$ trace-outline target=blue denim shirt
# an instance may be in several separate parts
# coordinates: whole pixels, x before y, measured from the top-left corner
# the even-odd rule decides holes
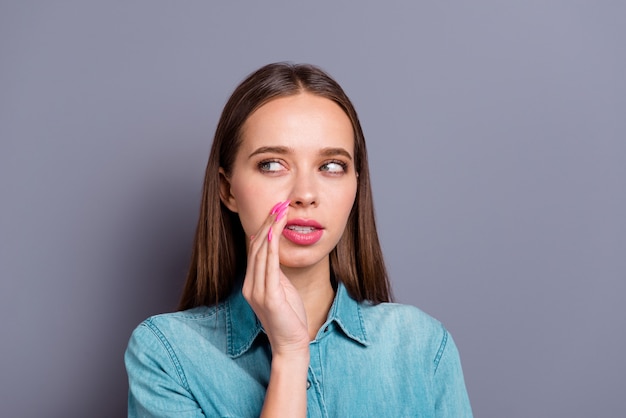
[[[307,382],[301,382],[307,389],[307,417],[449,417],[460,418],[472,416],[457,349],[450,335],[440,323],[416,308],[405,305],[386,303],[375,305],[357,302],[349,296],[345,288],[340,284],[326,322],[310,345],[310,363]],[[240,291],[236,291],[225,301],[214,307],[200,307],[185,311],[155,316],[141,323],[133,333],[126,352],[125,359],[129,380],[128,417],[259,417],[270,375],[271,350],[260,323]]]

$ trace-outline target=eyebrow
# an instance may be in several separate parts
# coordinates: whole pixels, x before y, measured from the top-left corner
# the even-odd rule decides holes
[[[284,154],[290,154],[294,152],[292,148],[281,146],[264,146],[258,148],[250,154],[248,158],[252,158],[254,155],[269,153],[286,155]],[[352,155],[348,151],[343,148],[339,147],[328,147],[320,150],[319,155],[325,157],[330,157],[340,155],[352,160]]]

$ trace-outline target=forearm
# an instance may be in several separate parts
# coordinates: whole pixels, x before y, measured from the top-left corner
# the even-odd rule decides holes
[[[280,355],[273,357],[272,361],[270,379],[261,415],[262,418],[267,417],[287,417],[291,418],[306,417],[307,398],[306,385],[309,361],[309,353],[308,349],[298,354]]]

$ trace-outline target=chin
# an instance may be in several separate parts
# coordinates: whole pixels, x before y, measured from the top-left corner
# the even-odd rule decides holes
[[[304,255],[284,254],[286,255],[281,254],[279,257],[279,261],[280,265],[287,268],[298,269],[304,269],[314,267],[325,261],[323,257],[316,257],[311,254]],[[326,255],[326,261],[329,261],[328,255]]]

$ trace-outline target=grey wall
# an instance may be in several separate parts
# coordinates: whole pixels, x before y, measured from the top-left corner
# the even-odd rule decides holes
[[[626,35],[624,2],[533,0],[519,2],[485,1],[297,2],[123,1],[2,1],[0,5],[0,415],[8,417],[100,417],[124,416],[127,385],[121,357],[131,330],[148,315],[174,309],[184,276],[197,213],[202,175],[218,113],[233,88],[246,74],[265,63],[281,60],[315,63],[327,69],[342,83],[359,110],[369,145],[379,227],[398,300],[417,305],[446,323],[459,345],[476,417],[612,417],[624,412],[626,255]]]

